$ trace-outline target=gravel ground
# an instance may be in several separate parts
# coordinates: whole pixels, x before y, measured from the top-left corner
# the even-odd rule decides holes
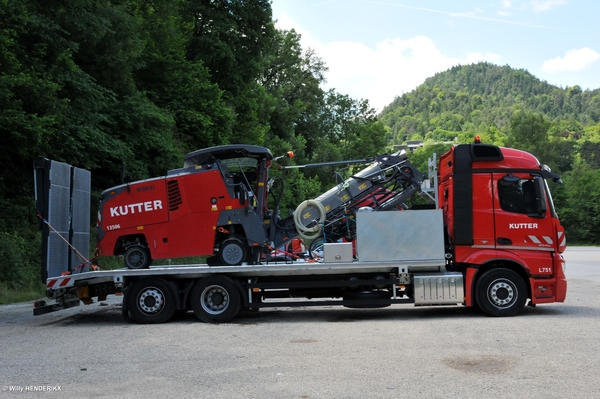
[[[516,398],[588,398],[600,396],[600,340],[598,334],[600,327],[600,275],[596,259],[600,259],[600,248],[572,247],[566,253],[569,288],[566,302],[526,308],[519,317],[491,318],[460,306],[415,308],[404,304],[384,309],[360,310],[334,307],[265,309],[255,314],[241,314],[232,323],[217,325],[199,323],[191,312],[176,321],[160,325],[140,325],[121,319],[120,299],[114,297],[106,302],[33,317],[31,303],[0,306],[0,397],[24,398],[46,396],[88,397],[309,398],[382,398],[395,397],[428,398],[476,398],[493,397]]]

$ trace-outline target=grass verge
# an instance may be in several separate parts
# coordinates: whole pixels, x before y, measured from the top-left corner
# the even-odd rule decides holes
[[[31,301],[45,298],[45,286],[40,283],[32,283],[28,286],[16,289],[17,288],[9,288],[5,283],[0,283],[0,305],[4,304],[8,304],[22,302]]]

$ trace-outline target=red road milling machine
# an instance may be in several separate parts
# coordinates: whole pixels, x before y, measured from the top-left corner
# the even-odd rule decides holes
[[[371,165],[313,201],[304,201],[294,214],[282,220],[277,203],[274,210],[267,209],[267,197],[275,181],[269,179],[269,169],[274,159],[267,148],[248,145],[228,145],[200,150],[186,155],[183,169],[172,170],[164,177],[126,184],[104,191],[101,196],[98,218],[98,248],[103,255],[124,255],[125,265],[131,269],[148,268],[152,259],[158,259],[213,255],[207,262],[211,265],[223,265],[258,264],[263,251],[276,248],[299,235],[317,238],[323,223],[327,226],[324,236],[332,242],[350,234],[342,220],[346,216],[354,218],[357,208],[368,203],[376,210],[392,209],[420,190],[423,175],[414,169],[405,155],[381,155],[372,160]],[[304,165],[304,167],[367,162],[360,160]]]
[[[183,168],[169,171],[166,176],[124,184],[102,192],[98,212],[97,255],[122,255],[127,268],[49,276],[47,280],[47,296],[57,302],[51,305],[36,303],[34,315],[104,299],[109,294],[124,295],[123,313],[142,323],[166,322],[176,313],[191,310],[204,322],[227,322],[242,309],[257,310],[263,307],[341,305],[349,307],[381,307],[408,302],[418,306],[451,305],[476,306],[490,316],[513,316],[521,311],[529,298],[529,305],[564,301],[566,295],[565,262],[562,255],[566,247],[565,233],[556,214],[546,179],[560,183],[560,177],[525,151],[482,144],[477,140],[471,144],[456,145],[429,166],[429,179],[413,167],[404,153],[378,155],[372,159],[307,165],[299,167],[367,163],[366,167],[317,198],[304,201],[287,217],[280,216],[279,201],[283,193],[283,179],[269,177],[269,170],[277,160],[266,147],[247,145],[226,145],[199,150],[186,155]],[[284,247],[299,236],[311,243],[307,256],[269,257],[276,248]],[[207,264],[150,267],[152,260],[208,255]],[[429,199],[429,204],[407,207],[405,201],[417,194]],[[267,204],[270,195],[275,206],[270,210]]]

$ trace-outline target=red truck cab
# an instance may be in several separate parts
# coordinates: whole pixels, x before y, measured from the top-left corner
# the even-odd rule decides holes
[[[465,274],[465,305],[487,307],[486,312],[492,314],[525,302],[527,298],[516,294],[525,288],[532,305],[540,303],[564,302],[567,286],[564,270],[565,263],[562,254],[566,248],[565,232],[556,213],[546,178],[560,183],[560,178],[529,153],[515,149],[477,143],[455,146],[440,158],[438,173],[439,183],[438,192],[439,206],[443,210],[447,240],[452,249],[447,252],[453,254],[452,266]],[[524,282],[526,287],[515,287]]]

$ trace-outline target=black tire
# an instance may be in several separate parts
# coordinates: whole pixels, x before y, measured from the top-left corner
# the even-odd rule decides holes
[[[247,251],[244,245],[240,240],[234,239],[227,239],[221,243],[219,250],[219,257],[223,265],[230,266],[240,265],[246,258],[247,254]]]
[[[220,276],[210,276],[197,282],[191,293],[190,299],[193,310],[195,314],[201,321],[211,323],[220,323],[227,322],[234,318],[239,312],[241,308],[241,296],[235,284],[228,278]]]
[[[159,278],[151,277],[139,280],[135,283],[127,294],[127,308],[131,317],[136,321],[140,323],[162,323],[167,321],[172,318],[176,310],[176,297],[168,283],[164,280]]]
[[[148,249],[141,246],[136,245],[127,249],[124,255],[124,262],[127,268],[132,269],[148,269],[152,261],[150,254]]]
[[[482,311],[491,316],[499,317],[514,316],[518,314],[524,307],[527,299],[527,288],[522,278],[515,272],[508,269],[501,268],[487,271],[477,280],[475,292],[476,303]]]
[[[369,301],[374,300],[388,300],[392,298],[392,293],[388,291],[353,291],[353,292],[344,293],[343,300],[359,300],[363,302],[359,304],[347,304],[343,307],[362,309],[360,308],[381,308],[390,306],[390,304],[375,304]]]

